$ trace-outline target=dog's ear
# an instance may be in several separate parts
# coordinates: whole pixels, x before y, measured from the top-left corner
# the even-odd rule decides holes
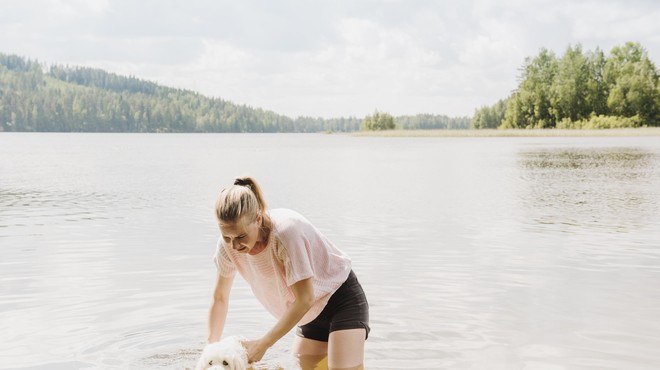
[[[244,356],[235,355],[237,356],[233,356],[232,361],[231,360],[232,365],[231,369],[234,370],[247,370],[248,366],[247,363],[243,357]]]
[[[196,365],[195,370],[203,370],[207,368],[208,361],[205,355],[203,354],[202,354],[199,359]]]

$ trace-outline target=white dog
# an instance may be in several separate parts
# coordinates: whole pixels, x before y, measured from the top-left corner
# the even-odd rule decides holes
[[[232,336],[224,339],[218,342],[208,344],[204,349],[196,366],[195,370],[245,370],[249,369],[247,352],[241,341],[243,338]]]

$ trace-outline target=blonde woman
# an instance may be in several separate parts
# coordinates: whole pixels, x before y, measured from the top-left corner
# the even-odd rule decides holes
[[[368,304],[364,292],[351,268],[351,260],[299,213],[286,209],[267,209],[260,187],[252,177],[236,178],[233,185],[222,190],[216,203],[216,215],[221,233],[214,258],[218,271],[218,275],[209,316],[209,342],[217,342],[221,337],[227,315],[229,295],[236,271],[246,280],[256,297],[277,320],[276,324],[260,338],[244,342],[250,362],[259,361],[270,347],[297,325],[296,335],[293,345],[293,353],[298,356],[302,367],[311,369],[327,356],[329,369],[363,369],[364,345],[370,330]]]

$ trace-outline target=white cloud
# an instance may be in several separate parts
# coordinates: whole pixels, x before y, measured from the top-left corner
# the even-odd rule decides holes
[[[573,35],[576,39],[587,40],[592,43],[606,44],[611,47],[629,41],[635,41],[643,39],[654,39],[659,33],[658,21],[660,17],[660,7],[656,4],[649,6],[640,5],[636,7],[624,2],[594,3],[577,4],[567,9],[566,12],[588,13],[589,15],[575,22]],[[644,45],[648,47],[654,46],[657,48],[657,44]],[[608,47],[605,51],[610,51]]]
[[[652,60],[660,64],[660,9],[654,1],[632,0],[577,1],[559,0],[475,0],[463,2],[424,0],[409,1],[339,0],[329,2],[245,0],[239,2],[200,0],[179,1],[85,0],[6,0],[0,15],[0,52],[15,53],[51,63],[81,64],[148,79],[172,86],[193,89],[205,94],[290,115],[332,116],[365,115],[377,108],[396,114],[432,113],[454,115],[471,115],[475,108],[505,98],[516,85],[517,70],[527,56],[534,56],[543,46],[560,55],[569,44],[581,43],[588,50],[600,46],[605,52],[627,41],[637,41],[646,47]]]
[[[64,15],[72,18],[94,14],[98,14],[103,12],[109,7],[109,0],[52,0],[47,2],[48,12],[51,14]]]

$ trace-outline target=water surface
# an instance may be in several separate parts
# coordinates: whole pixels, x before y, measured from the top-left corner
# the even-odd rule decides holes
[[[193,365],[206,337],[206,317],[215,273],[211,258],[218,233],[211,210],[218,191],[236,175],[253,174],[261,183],[271,207],[288,207],[302,212],[351,257],[371,304],[372,332],[365,351],[367,369],[656,369],[660,367],[660,157],[660,141],[657,137],[565,138],[379,138],[305,134],[220,135],[90,134],[2,134],[0,143],[0,369],[179,369]],[[225,333],[255,338],[275,323],[251,295],[245,283],[237,277]],[[274,359],[287,353],[289,336],[267,355]]]

